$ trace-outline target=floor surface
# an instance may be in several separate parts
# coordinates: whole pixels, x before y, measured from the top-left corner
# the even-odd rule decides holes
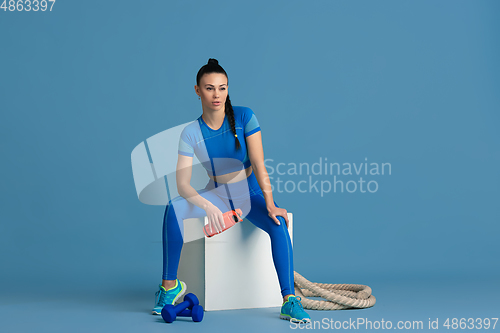
[[[187,318],[180,318],[172,324],[165,323],[160,316],[150,315],[154,300],[154,291],[142,290],[110,290],[106,292],[85,292],[68,295],[37,296],[27,294],[23,296],[8,295],[0,300],[0,332],[94,332],[202,332],[285,332],[298,330],[297,326],[279,318],[279,307],[242,310],[210,311],[204,313],[203,322],[196,323]],[[486,318],[490,318],[490,326],[488,331],[500,331],[500,323],[496,323],[493,330],[494,318],[500,317],[500,290],[498,280],[488,279],[472,281],[407,281],[389,284],[382,281],[370,285],[377,300],[374,307],[366,309],[331,311],[320,311],[308,310],[314,325],[304,326],[302,330],[338,330],[342,324],[344,330],[367,331],[398,330],[398,322],[403,325],[400,330],[426,332],[465,331],[476,332],[485,330]],[[461,325],[469,326],[460,330],[458,324],[453,330],[453,318],[474,319],[474,329],[470,320]],[[429,329],[429,321],[438,320],[438,329]],[[450,327],[446,329],[445,322],[450,317]],[[479,329],[480,318],[484,328]],[[373,322],[370,327],[367,321]],[[389,321],[392,327],[388,329]]]

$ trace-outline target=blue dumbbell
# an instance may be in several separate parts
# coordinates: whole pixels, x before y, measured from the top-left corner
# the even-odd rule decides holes
[[[196,322],[201,322],[203,318],[204,312],[203,307],[200,305],[195,305],[191,308],[192,309],[188,308],[177,314],[178,317],[192,317],[193,321]]]
[[[193,312],[190,308],[193,308],[200,303],[198,299],[193,293],[189,293],[184,296],[184,300],[182,303],[175,305],[168,304],[164,306],[161,312],[162,317],[167,323],[171,323],[176,320],[177,315],[184,316],[192,316],[194,321],[201,321],[203,314],[203,308],[201,307],[196,307]],[[201,308],[201,317],[200,314],[200,308]]]

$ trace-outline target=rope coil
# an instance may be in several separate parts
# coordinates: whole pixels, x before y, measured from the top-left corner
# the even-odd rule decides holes
[[[318,310],[337,310],[355,308],[365,308],[372,307],[376,301],[369,286],[357,284],[332,284],[311,282],[295,271],[294,272],[294,280],[295,294],[301,297],[301,303],[305,309]],[[314,297],[322,297],[328,301],[314,300],[309,299],[305,296]]]

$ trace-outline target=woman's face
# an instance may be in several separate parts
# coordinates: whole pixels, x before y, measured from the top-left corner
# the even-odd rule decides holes
[[[207,108],[216,111],[223,109],[228,95],[228,89],[227,78],[224,74],[218,73],[211,73],[209,74],[205,74],[201,77],[199,86],[197,85],[195,86],[196,92],[201,98],[203,109]]]

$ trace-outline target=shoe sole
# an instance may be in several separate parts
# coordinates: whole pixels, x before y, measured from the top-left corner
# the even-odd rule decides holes
[[[178,295],[174,298],[173,303],[174,304],[178,299],[184,295],[187,289],[186,284],[182,281],[178,280],[181,282],[181,290]],[[161,315],[161,311],[159,314],[158,312],[153,310],[152,313],[154,315]]]
[[[288,321],[296,323],[309,323],[310,321],[310,319],[306,318],[308,319],[298,320],[300,319],[293,318],[289,316],[280,314],[280,319],[288,320]]]

